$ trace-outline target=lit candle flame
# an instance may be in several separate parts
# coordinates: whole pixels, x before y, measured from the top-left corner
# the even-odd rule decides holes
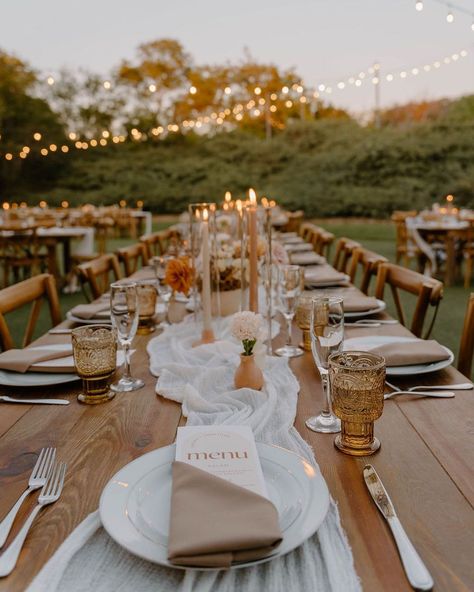
[[[242,201],[239,199],[237,199],[236,202],[236,208],[240,213],[242,210]]]
[[[254,189],[250,187],[249,192],[249,198],[251,205],[256,205],[257,201],[257,197]]]
[[[225,202],[229,203],[230,202],[232,198],[231,193],[230,191],[226,191],[225,196]]]
[[[209,214],[207,208],[204,208],[203,213],[203,220],[206,221],[208,220],[209,216]]]
[[[454,200],[454,196],[452,195],[447,195],[446,197],[446,201],[451,202]]]

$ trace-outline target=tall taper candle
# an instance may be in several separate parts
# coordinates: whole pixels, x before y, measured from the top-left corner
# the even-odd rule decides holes
[[[203,220],[202,223],[202,265],[203,269],[202,286],[203,326],[203,332],[211,330],[211,297],[210,274],[209,238],[209,214],[207,209],[204,209],[202,213]]]
[[[258,240],[257,217],[257,200],[255,191],[253,189],[249,189],[249,196],[250,204],[247,208],[249,227],[249,273],[250,277],[249,292],[249,310],[258,314]]]

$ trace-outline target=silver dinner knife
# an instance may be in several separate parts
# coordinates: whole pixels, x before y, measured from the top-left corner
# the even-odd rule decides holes
[[[61,399],[29,399],[23,398],[19,399],[6,396],[0,396],[0,402],[12,403],[33,404],[39,404],[62,405],[67,405],[71,402],[69,400]]]
[[[387,521],[394,538],[408,579],[411,585],[416,589],[426,591],[431,590],[434,584],[432,577],[409,539],[398,518],[393,505],[377,473],[372,465],[366,465],[363,470],[363,475],[368,489],[373,499],[379,510]]]

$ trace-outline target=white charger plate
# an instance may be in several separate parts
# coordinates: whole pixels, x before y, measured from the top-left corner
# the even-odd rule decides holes
[[[367,351],[378,346],[393,343],[398,343],[402,344],[419,340],[417,338],[393,336],[367,336],[348,339],[344,341],[343,351],[356,350]],[[445,368],[451,365],[454,360],[454,356],[453,352],[444,346],[441,346],[446,350],[449,355],[448,359],[437,362],[405,366],[389,367],[386,368],[386,374],[390,376],[406,376],[418,374],[424,374],[437,371]]]
[[[382,300],[377,299],[378,306],[366,311],[350,312],[345,312],[344,317],[348,319],[357,319],[364,318],[371,315],[376,314],[385,310],[386,308],[386,303]]]
[[[168,562],[168,544],[169,519],[172,479],[172,464],[175,458],[175,444],[147,453],[125,466],[111,479],[102,492],[99,508],[102,524],[110,536],[119,544],[132,553],[151,562],[179,569],[185,569]],[[329,506],[329,493],[325,480],[317,469],[301,457],[283,448],[256,443],[269,496],[278,511],[280,527],[283,535],[283,541],[271,555],[254,561],[236,564],[232,568],[245,567],[265,562],[285,554],[299,546],[317,530],[326,516]]]
[[[22,373],[4,370],[0,370],[0,385],[4,386],[19,387],[51,386],[58,384],[62,384],[78,380],[80,379],[76,374],[70,373],[26,372]],[[39,350],[43,349],[55,349],[59,351],[71,349],[69,344],[52,344],[50,345],[38,346],[34,348]]]

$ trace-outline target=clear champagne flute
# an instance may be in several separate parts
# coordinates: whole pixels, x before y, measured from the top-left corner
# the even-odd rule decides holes
[[[302,268],[296,265],[281,265],[279,271],[279,296],[282,313],[287,322],[287,341],[285,346],[279,348],[275,351],[276,355],[291,358],[303,355],[303,350],[292,344],[292,322],[295,315],[297,299],[301,293],[303,284],[303,272]]]
[[[311,334],[311,344],[313,357],[321,377],[325,398],[325,406],[319,414],[306,420],[306,426],[315,432],[328,433],[336,433],[341,431],[341,422],[332,412],[328,371],[329,371],[329,356],[342,350],[344,335],[344,322],[343,299],[339,297],[315,296],[312,301],[310,330]]]
[[[116,330],[118,339],[123,349],[125,358],[124,371],[122,376],[119,381],[111,385],[111,389],[116,392],[126,392],[136,390],[144,386],[144,381],[140,379],[131,377],[130,368],[130,347],[137,330],[139,318],[138,304],[137,285],[135,282],[127,281],[112,283],[110,287],[111,311],[111,315],[112,323]]]
[[[160,329],[169,326],[168,317],[169,302],[170,302],[172,291],[171,287],[165,283],[166,267],[168,263],[172,258],[172,257],[166,255],[164,256],[159,256],[153,257],[151,261],[157,281],[157,287],[158,293],[165,306],[164,320],[159,325]]]

